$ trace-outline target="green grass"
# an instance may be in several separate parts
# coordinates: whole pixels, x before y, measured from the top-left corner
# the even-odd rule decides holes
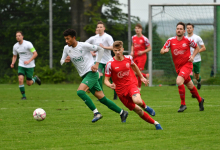
[[[220,86],[203,86],[199,92],[201,96],[205,98],[205,112],[200,112],[197,100],[192,98],[189,91],[186,88],[186,100],[187,110],[183,113],[176,113],[180,105],[180,100],[177,86],[148,87],[143,87],[141,92],[143,100],[156,111],[156,116],[152,117],[159,122],[164,129],[161,131],[157,131],[154,126],[144,121],[133,112],[129,111],[129,115],[126,123],[121,123],[119,115],[112,111],[96,100],[95,97],[89,94],[98,109],[104,117],[96,123],[92,123],[93,114],[76,94],[78,85],[68,84],[40,85],[42,86],[34,85],[29,87],[25,85],[27,100],[20,100],[21,96],[18,85],[0,84],[0,149],[19,149],[23,150],[36,149],[69,150],[99,150],[112,149],[116,150],[125,149],[134,149],[141,150],[145,149],[172,150],[177,149],[184,150],[182,149],[202,150],[213,149],[220,150],[220,108]],[[46,120],[39,122],[34,120],[32,113],[37,108],[43,108],[47,114]],[[108,98],[113,99],[113,91],[105,87],[105,93]],[[128,110],[119,100],[115,100],[116,104],[126,110]]]

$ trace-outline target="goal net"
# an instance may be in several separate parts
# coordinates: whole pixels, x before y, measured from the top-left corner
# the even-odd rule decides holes
[[[172,56],[170,52],[164,55],[160,55],[160,51],[167,39],[171,37],[176,36],[176,24],[181,21],[185,23],[185,24],[189,23],[194,24],[194,33],[200,36],[203,40],[206,47],[206,51],[201,53],[202,60],[201,63],[201,68],[200,73],[203,81],[210,78],[211,73],[216,66],[216,61],[215,57],[216,49],[215,36],[216,38],[215,29],[216,31],[215,25],[216,27],[215,18],[215,4],[199,4],[201,5],[195,4],[170,4],[172,5],[166,4],[162,5],[156,4],[149,4],[149,27],[148,29],[149,33],[148,37],[151,42],[152,47],[152,51],[148,55],[148,70],[151,76],[150,81],[150,86],[155,85],[163,84],[170,85],[175,85],[175,80],[177,76],[174,65],[172,60]],[[187,36],[187,30],[185,34]]]

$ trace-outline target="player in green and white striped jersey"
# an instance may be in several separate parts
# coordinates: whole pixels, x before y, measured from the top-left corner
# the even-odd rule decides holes
[[[101,103],[105,105],[110,109],[114,111],[119,114],[120,114],[122,123],[123,122],[125,122],[128,115],[128,112],[118,107],[115,103],[110,100],[106,98],[100,86],[98,81],[99,77],[99,73],[97,72],[99,64],[102,58],[104,51],[104,49],[96,45],[92,45],[88,43],[76,41],[76,32],[72,29],[66,29],[63,34],[67,44],[64,48],[63,53],[61,60],[61,66],[64,62],[68,62],[69,61],[65,58],[69,55],[70,59],[75,66],[79,74],[82,78],[83,79],[77,90],[77,94],[93,112],[94,113],[94,117],[92,121],[93,122],[95,122],[102,118],[102,116],[98,111],[91,99],[86,93],[88,89],[94,96],[98,98]],[[94,61],[92,55],[89,51],[98,51],[99,54],[94,65]]]

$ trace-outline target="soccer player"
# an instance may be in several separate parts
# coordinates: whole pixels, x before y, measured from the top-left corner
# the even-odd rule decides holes
[[[184,83],[190,91],[193,96],[197,98],[197,99],[199,103],[200,112],[204,110],[203,102],[204,104],[204,99],[200,97],[200,96],[190,77],[190,73],[192,70],[193,66],[192,61],[193,63],[194,58],[199,51],[199,47],[198,46],[193,40],[188,38],[184,36],[185,30],[185,25],[183,22],[179,22],[176,26],[176,36],[168,39],[164,45],[160,52],[162,54],[168,53],[170,48],[172,55],[172,56],[176,71],[178,75],[176,81],[176,83],[178,86],[181,101],[181,105],[178,111],[178,112],[182,112],[186,109],[187,109],[185,102],[185,88]],[[192,55],[191,55],[190,51],[190,47],[194,47],[194,51]]]
[[[141,24],[136,24],[135,29],[136,35],[132,36],[132,42],[131,51],[130,55],[133,56],[134,60],[134,62],[138,67],[140,71],[143,71],[145,66],[145,64],[147,60],[147,52],[151,51],[151,46],[147,37],[145,37],[142,33],[142,28]],[[141,83],[140,77],[136,77],[138,78],[138,86],[139,90],[141,90],[141,86],[142,82]],[[142,73],[142,75],[146,78],[150,77],[149,76],[149,74],[146,74]]]
[[[194,29],[194,25],[190,23],[188,23],[186,24],[187,30],[188,35],[186,37],[190,38],[188,39],[193,39],[195,43],[197,43],[198,46],[200,46],[199,52],[197,54],[194,59],[193,64],[193,71],[191,76],[190,74],[190,76],[193,82],[193,72],[195,73],[195,77],[197,81],[197,89],[200,89],[201,87],[201,80],[200,71],[201,61],[201,57],[200,53],[206,50],[206,48],[203,41],[200,36],[197,35],[193,33]],[[195,49],[191,47],[190,49],[191,55],[193,54],[194,50]]]
[[[14,68],[14,65],[17,59],[17,54],[19,54],[18,73],[19,88],[22,95],[22,100],[26,100],[27,99],[25,93],[24,80],[24,76],[26,76],[26,82],[28,86],[30,86],[36,82],[37,82],[38,85],[41,85],[41,81],[38,77],[38,76],[33,77],[35,63],[34,59],[38,56],[37,52],[33,46],[34,45],[30,42],[23,39],[24,37],[22,31],[17,31],[16,34],[16,40],[18,41],[13,47],[13,53],[12,62],[10,66],[12,68]]]
[[[88,43],[101,46],[103,49],[104,47],[104,53],[102,58],[99,64],[99,71],[102,73],[98,81],[103,91],[103,74],[105,71],[105,67],[107,62],[112,58],[111,53],[113,42],[114,42],[112,36],[106,33],[105,32],[105,26],[103,22],[102,21],[98,21],[97,26],[98,34],[94,36],[93,37],[88,39],[86,42],[88,42]],[[114,92],[114,98],[112,99],[116,100],[117,99],[117,95],[115,91]],[[97,54],[93,52],[92,53],[93,56]],[[97,56],[96,57],[97,59]]]
[[[105,71],[105,78],[104,83],[109,87],[112,89],[115,89],[118,96],[122,103],[130,110],[135,112],[144,120],[149,123],[154,124],[157,130],[162,130],[162,128],[158,122],[154,120],[145,112],[146,110],[150,115],[154,116],[155,115],[155,111],[151,108],[145,104],[145,103],[141,98],[139,89],[137,88],[136,81],[135,83],[136,78],[132,72],[131,68],[135,71],[145,85],[147,85],[149,81],[145,78],[143,76],[137,66],[133,61],[133,59],[131,55],[124,56],[123,53],[124,50],[122,41],[115,41],[113,45],[113,51],[116,55],[107,63]],[[112,77],[113,82],[112,85],[109,81],[110,77]],[[143,112],[142,108],[145,110]]]
[[[67,44],[64,48],[63,53],[61,60],[61,66],[64,62],[68,62],[68,60],[65,60],[68,55],[75,66],[79,74],[82,78],[83,79],[77,90],[77,94],[93,112],[94,113],[94,117],[92,121],[93,122],[95,122],[102,118],[102,116],[97,109],[91,99],[86,93],[88,89],[94,96],[98,98],[101,103],[105,105],[110,109],[114,111],[119,114],[120,114],[122,123],[123,122],[125,122],[128,115],[128,112],[123,110],[120,108],[113,102],[106,98],[98,82],[99,76],[98,72],[97,72],[99,64],[100,61],[104,52],[104,49],[96,45],[92,45],[88,43],[76,41],[76,32],[72,29],[66,29],[63,34]],[[90,51],[98,51],[99,53],[95,65],[91,54]]]

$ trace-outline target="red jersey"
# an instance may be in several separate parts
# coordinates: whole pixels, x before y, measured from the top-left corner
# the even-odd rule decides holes
[[[188,62],[190,54],[191,55],[190,51],[190,47],[191,47],[195,48],[197,45],[193,40],[186,37],[185,36],[179,41],[176,36],[175,37],[169,38],[164,45],[164,49],[166,48],[170,48],[171,50],[173,60],[176,70],[178,70],[184,65],[188,63],[190,64],[188,65],[192,65],[192,62]]]
[[[132,65],[130,64],[134,64],[132,56],[128,55],[126,55],[125,57],[124,55],[124,60],[120,61],[115,60],[114,57],[106,64],[105,72],[105,76],[110,77],[112,77],[112,79],[116,86],[116,90],[117,94],[122,95],[127,93],[127,88],[131,85],[135,83],[136,83],[136,75],[135,77],[134,72],[130,72],[133,71],[130,66]]]
[[[148,38],[143,35],[140,37],[137,36],[137,35],[133,35],[135,36],[132,36],[133,49],[134,53],[134,57],[140,56],[136,53],[138,53],[138,51],[143,51],[147,48],[146,47],[150,46],[150,42],[149,42]],[[146,53],[142,54],[145,55],[146,55]]]

